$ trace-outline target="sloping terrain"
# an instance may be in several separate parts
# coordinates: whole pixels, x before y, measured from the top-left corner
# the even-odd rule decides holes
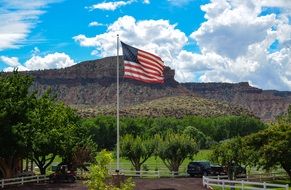
[[[252,115],[249,111],[238,106],[228,104],[228,103],[220,101],[210,100],[198,97],[192,96],[177,96],[173,97],[165,97],[139,104],[120,108],[120,115],[131,116],[148,116],[152,117],[169,116],[179,118],[189,115],[205,116],[206,117],[210,116],[233,115]],[[93,116],[99,114],[113,115],[116,114],[116,108],[112,106],[106,108],[102,107],[90,108],[85,108],[79,109],[80,114],[86,117]]]

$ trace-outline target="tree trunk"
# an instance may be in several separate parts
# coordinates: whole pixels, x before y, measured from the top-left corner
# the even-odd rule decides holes
[[[2,173],[4,178],[10,178],[14,177],[15,173],[15,169],[17,164],[17,161],[13,156],[9,158],[0,158],[0,165]]]
[[[137,173],[135,174],[140,175],[141,164],[135,164],[135,167],[134,165],[136,172]]]
[[[40,172],[41,175],[45,175],[46,173],[46,168],[42,167],[39,167],[40,171]]]
[[[283,169],[285,170],[289,177],[290,183],[291,181],[291,166],[289,166],[288,162],[287,164],[283,164],[281,163]]]
[[[172,172],[174,172],[174,175],[179,175],[178,170],[179,172],[179,164],[174,162],[172,165]]]

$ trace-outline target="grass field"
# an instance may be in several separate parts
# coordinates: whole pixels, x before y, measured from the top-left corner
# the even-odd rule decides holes
[[[168,169],[164,164],[162,160],[158,157],[151,156],[144,164],[143,163],[142,170],[168,170]],[[210,158],[211,150],[200,150],[197,154],[193,156],[193,159],[191,159],[187,158],[180,167],[180,171],[178,172],[186,172],[186,168],[189,162],[193,160],[209,160]],[[120,168],[127,170],[134,170],[134,169],[130,161],[123,158],[121,158],[120,161]],[[110,164],[110,168],[112,169],[116,168],[116,160],[115,160]]]

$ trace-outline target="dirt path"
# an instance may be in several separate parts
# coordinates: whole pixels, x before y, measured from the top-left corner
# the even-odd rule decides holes
[[[202,179],[200,178],[171,178],[149,179],[145,179],[135,178],[134,180],[136,184],[136,186],[135,190],[204,190],[203,186],[202,185]],[[28,184],[17,186],[10,186],[9,188],[5,188],[5,189],[14,190],[88,190],[88,188],[84,185],[82,181],[77,181],[76,183],[72,183],[50,184],[46,183],[34,184]]]
[[[136,186],[135,190],[204,190],[203,186],[202,185],[202,179],[200,178],[163,178],[159,179],[135,179],[136,185]]]

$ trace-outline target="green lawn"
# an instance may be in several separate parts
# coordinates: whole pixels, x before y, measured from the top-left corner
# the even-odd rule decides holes
[[[161,159],[158,157],[151,156],[143,165],[142,168],[144,170],[168,170]],[[197,154],[193,156],[193,159],[191,159],[187,158],[180,167],[180,172],[186,172],[186,168],[189,162],[193,160],[209,160],[211,152],[211,150],[200,150]],[[131,165],[130,161],[123,158],[121,158],[120,161],[120,168],[127,170],[134,170],[133,166]],[[116,167],[116,160],[114,160],[110,165],[111,169],[117,168]]]

